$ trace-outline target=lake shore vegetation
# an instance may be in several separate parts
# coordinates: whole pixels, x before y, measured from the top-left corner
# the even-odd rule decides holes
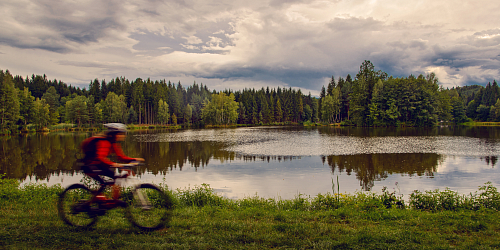
[[[461,195],[451,190],[415,192],[406,199],[394,192],[390,192],[386,189],[381,193],[368,193],[342,194],[337,191],[312,197],[298,194],[294,199],[286,200],[254,196],[236,200],[225,198],[217,194],[206,184],[192,188],[169,190],[165,184],[161,187],[176,201],[172,219],[166,228],[152,232],[142,232],[132,227],[125,218],[121,209],[112,210],[91,229],[79,230],[66,225],[57,217],[56,202],[58,195],[63,189],[60,185],[50,186],[35,184],[19,186],[19,180],[0,178],[0,243],[2,247],[15,249],[22,248],[52,249],[56,248],[87,249],[240,249],[284,248],[353,249],[393,248],[414,249],[478,249],[494,249],[500,247],[500,226],[497,222],[500,218],[500,193],[488,182],[472,195]]]
[[[332,76],[326,88],[322,87],[319,98],[292,88],[271,88],[215,91],[209,90],[206,85],[194,83],[186,88],[180,82],[176,84],[166,80],[136,79],[132,81],[123,77],[117,77],[109,81],[96,79],[90,82],[89,87],[81,89],[57,80],[49,80],[46,75],[33,75],[29,77],[14,76],[8,71],[0,70],[0,134],[9,134],[33,131],[43,132],[73,128],[97,128],[108,122],[118,122],[140,126],[179,126],[192,127],[244,125],[314,124],[339,124],[344,126],[407,127],[405,126],[428,127],[441,123],[464,124],[478,124],[470,122],[500,122],[500,88],[496,82],[488,83],[486,87],[475,85],[445,89],[439,86],[438,80],[434,74],[403,77],[393,77],[382,71],[376,71],[374,65],[369,61],[364,61],[356,75],[336,78]]]

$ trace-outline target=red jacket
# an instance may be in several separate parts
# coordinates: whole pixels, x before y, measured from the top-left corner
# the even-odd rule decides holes
[[[123,152],[121,147],[119,143],[112,143],[107,140],[99,140],[96,144],[96,156],[95,158],[91,160],[90,164],[105,164],[110,166],[114,164],[108,157],[111,153],[113,153],[117,156],[120,161],[125,162],[130,162],[135,160],[135,158],[133,158],[126,156]]]

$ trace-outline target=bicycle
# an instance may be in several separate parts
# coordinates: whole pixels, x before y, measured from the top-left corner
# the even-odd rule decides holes
[[[107,182],[99,186],[98,190],[93,190],[83,184],[78,183],[70,185],[60,194],[57,206],[59,215],[66,224],[80,228],[85,228],[93,226],[97,221],[99,217],[105,215],[107,211],[119,207],[125,208],[125,217],[135,226],[143,230],[155,230],[164,227],[170,219],[173,206],[171,197],[163,192],[160,188],[153,184],[138,184],[134,185],[130,192],[126,192],[122,194],[114,199],[107,199],[103,193],[107,188],[116,182]],[[116,179],[132,179],[132,167],[138,166],[139,162],[138,163],[122,164],[123,169],[129,170],[129,174],[124,174]]]

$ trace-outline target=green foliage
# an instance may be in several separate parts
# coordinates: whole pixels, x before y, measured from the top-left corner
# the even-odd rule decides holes
[[[3,134],[18,132],[17,128],[20,124],[25,128],[33,124],[38,130],[60,122],[74,123],[80,126],[94,126],[107,122],[117,122],[141,124],[153,124],[178,123],[192,126],[240,124],[301,124],[305,121],[363,126],[433,126],[440,121],[461,124],[470,119],[483,122],[490,121],[500,121],[500,88],[496,82],[490,83],[485,87],[475,85],[449,89],[439,88],[438,81],[434,74],[416,76],[411,75],[405,78],[388,77],[387,73],[375,70],[375,66],[369,61],[363,61],[354,80],[349,74],[345,79],[339,76],[338,81],[332,76],[327,89],[323,85],[320,94],[320,99],[291,88],[261,89],[211,91],[205,86],[194,83],[186,89],[179,83],[173,84],[164,80],[138,79],[131,81],[120,76],[110,81],[95,79],[91,81],[87,90],[73,87],[56,80],[48,80],[46,76],[34,75],[25,79],[19,76],[12,77],[9,71],[0,73],[0,129]]]
[[[210,206],[220,206],[228,202],[228,201],[214,193],[212,189],[209,184],[202,184],[201,186],[193,188],[188,187],[187,189],[177,189],[177,198],[180,204],[184,206],[192,206],[201,207],[209,205]]]
[[[78,127],[87,122],[89,117],[88,114],[88,106],[87,108],[88,99],[84,96],[78,96],[73,99],[66,102],[66,119],[71,122],[74,123],[78,124]]]
[[[206,124],[219,125],[225,124],[226,125],[236,123],[238,116],[237,109],[238,111],[238,102],[235,101],[235,97],[233,93],[227,95],[221,91],[219,94],[212,94],[212,99],[209,101],[207,98],[204,103],[204,107],[202,109],[202,118]]]
[[[62,190],[61,186],[57,185],[49,187],[44,184],[27,184],[21,187],[19,181],[15,179],[7,179],[3,178],[4,174],[0,175],[0,204],[7,202],[12,202],[26,204],[40,204],[53,203],[57,199],[58,195]]]
[[[49,105],[45,103],[45,100],[36,98],[34,105],[34,117],[33,122],[38,130],[46,127],[50,124],[50,107]]]
[[[21,191],[19,187],[20,182],[16,179],[10,179],[4,178],[5,174],[0,174],[0,201],[8,201],[13,200],[11,201],[17,200],[21,193]],[[1,205],[3,203],[1,202],[0,202]]]
[[[59,111],[58,113],[59,99],[60,95],[56,93],[58,92],[57,91],[54,86],[51,86],[43,95],[41,99],[45,101],[45,103],[49,105],[49,122],[48,122],[50,125],[58,123],[59,119]]]
[[[104,122],[116,122],[125,123],[127,120],[127,106],[125,101],[125,97],[122,95],[118,96],[113,92],[109,92],[105,100],[101,102],[102,111],[104,118]]]
[[[30,91],[26,88],[22,91],[19,91],[20,114],[20,118],[22,122],[25,126],[29,123],[33,122],[35,118],[35,98],[32,96]]]
[[[20,111],[18,92],[18,90],[14,85],[12,76],[9,71],[4,72],[0,70],[0,129],[7,129],[12,130],[16,124],[18,120],[20,115],[19,111]]]
[[[438,190],[421,192],[416,190],[410,196],[410,207],[414,209],[430,211],[459,210],[477,210],[484,208],[496,210],[500,210],[500,194],[494,186],[493,187],[489,181],[485,185],[480,187],[478,193],[477,190],[474,194],[466,195],[461,195],[456,192],[447,189],[443,191]]]
[[[169,121],[170,117],[170,115],[168,111],[168,104],[162,99],[160,99],[158,103],[158,120],[160,123],[161,124],[165,124]]]

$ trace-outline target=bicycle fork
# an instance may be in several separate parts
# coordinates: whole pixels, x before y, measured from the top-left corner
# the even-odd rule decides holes
[[[149,200],[144,193],[144,191],[139,190],[141,189],[136,189],[134,193],[134,197],[136,197],[140,202],[140,204],[136,204],[141,207],[141,208],[146,210],[151,208],[151,204],[149,201]]]

